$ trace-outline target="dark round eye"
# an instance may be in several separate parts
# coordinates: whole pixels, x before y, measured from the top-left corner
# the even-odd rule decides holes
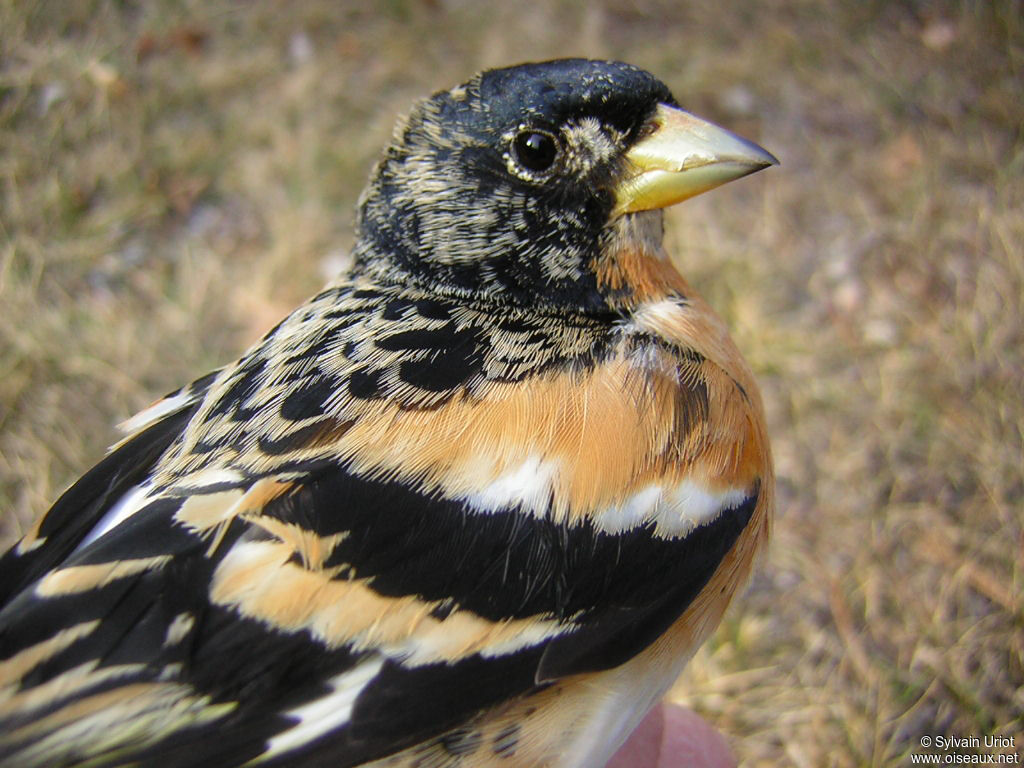
[[[515,138],[512,145],[515,159],[526,170],[539,173],[549,170],[554,164],[558,156],[559,148],[557,140],[550,134],[536,130],[523,130]]]

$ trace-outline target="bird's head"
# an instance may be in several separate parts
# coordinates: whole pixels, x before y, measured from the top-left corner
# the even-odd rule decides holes
[[[607,311],[625,286],[602,284],[600,266],[625,230],[661,242],[661,208],[778,162],[762,148],[680,109],[667,87],[645,71],[624,63],[570,59],[485,71],[464,84],[422,100],[399,126],[361,201],[356,268],[372,271],[377,279],[401,281],[473,300],[520,306],[554,306],[585,311]]]

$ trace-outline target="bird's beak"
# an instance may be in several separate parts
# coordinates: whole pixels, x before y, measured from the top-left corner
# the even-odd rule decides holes
[[[616,201],[615,214],[620,214],[667,207],[726,183],[779,163],[774,156],[756,144],[683,110],[660,103],[652,120],[654,131],[639,141],[626,153],[627,169],[625,177],[615,189]]]

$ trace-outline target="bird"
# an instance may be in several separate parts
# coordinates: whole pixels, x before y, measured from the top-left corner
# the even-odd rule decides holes
[[[379,766],[595,768],[604,765],[716,626],[769,539],[774,503],[772,461],[760,390],[723,321],[678,272],[664,245],[664,208],[779,162],[765,149],[685,110],[656,76],[621,61],[562,59],[487,70],[416,103],[398,125],[358,202],[352,266],[231,363],[167,395],[123,424],[123,438],[59,498],[0,560],[0,766]]]

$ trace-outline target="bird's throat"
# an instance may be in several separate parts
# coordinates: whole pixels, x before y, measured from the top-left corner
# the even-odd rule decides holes
[[[615,224],[613,232],[594,267],[598,287],[608,304],[615,309],[628,311],[645,302],[656,301],[673,296],[686,296],[691,288],[674,266],[663,246],[662,211],[654,210],[622,216]]]

